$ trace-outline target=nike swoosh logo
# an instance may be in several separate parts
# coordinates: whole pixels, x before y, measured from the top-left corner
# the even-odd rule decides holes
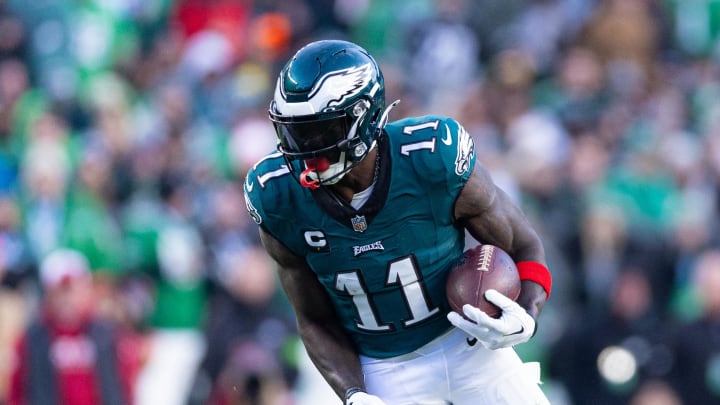
[[[248,193],[252,192],[254,185],[254,183],[253,182],[249,182],[249,177],[246,181],[245,185]]]
[[[521,329],[518,331],[514,332],[510,334],[504,335],[506,336],[510,336],[514,335],[521,334],[524,332],[524,326],[521,326]]]
[[[449,127],[445,123],[446,132],[446,136],[440,140],[446,145],[449,146],[452,144],[452,140]]]
[[[478,342],[478,339],[476,338],[466,338],[466,341],[468,345],[472,347],[473,346]]]

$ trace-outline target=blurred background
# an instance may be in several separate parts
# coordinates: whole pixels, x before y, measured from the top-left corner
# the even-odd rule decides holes
[[[275,135],[266,113],[277,73],[289,56],[308,41],[326,38],[350,39],[367,48],[384,68],[388,101],[403,100],[390,117],[443,113],[459,120],[475,139],[478,156],[497,182],[523,208],[543,237],[555,285],[534,340],[517,348],[525,360],[542,362],[544,387],[553,404],[720,404],[720,41],[720,0],[0,0],[0,405],[32,403],[173,405],[188,404],[340,404],[309,364],[295,332],[293,315],[275,279],[273,265],[259,245],[257,229],[246,213],[241,186],[246,169],[275,147]],[[49,353],[58,375],[37,372],[49,366],[35,353]]]

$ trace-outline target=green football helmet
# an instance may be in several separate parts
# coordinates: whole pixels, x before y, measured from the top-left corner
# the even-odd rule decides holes
[[[288,161],[288,167],[293,170],[292,160],[300,160],[303,170],[299,175],[300,183],[304,186],[312,188],[336,183],[374,148],[386,122],[389,109],[385,109],[385,89],[383,76],[375,60],[360,46],[346,41],[336,40],[323,40],[310,43],[301,49],[289,60],[280,73],[269,111],[270,118],[274,125],[279,142],[278,149]]]

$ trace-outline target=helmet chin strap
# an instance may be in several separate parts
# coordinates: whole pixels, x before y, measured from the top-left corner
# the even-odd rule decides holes
[[[316,189],[323,185],[330,185],[335,184],[341,180],[347,172],[347,166],[345,156],[346,152],[342,151],[340,155],[339,161],[335,163],[331,164],[327,158],[318,158],[307,160],[305,162],[306,169],[302,171],[299,177],[302,186],[312,189]]]

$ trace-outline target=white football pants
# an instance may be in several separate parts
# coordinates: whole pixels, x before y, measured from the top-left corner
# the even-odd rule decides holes
[[[540,381],[540,369],[538,363],[523,363],[512,348],[493,350],[486,349],[478,341],[473,345],[468,343],[468,334],[454,327],[451,331],[411,353],[387,359],[378,359],[361,356],[361,360],[367,391],[381,398],[389,405],[438,405],[442,404],[463,405],[549,405],[549,402],[538,385]]]

